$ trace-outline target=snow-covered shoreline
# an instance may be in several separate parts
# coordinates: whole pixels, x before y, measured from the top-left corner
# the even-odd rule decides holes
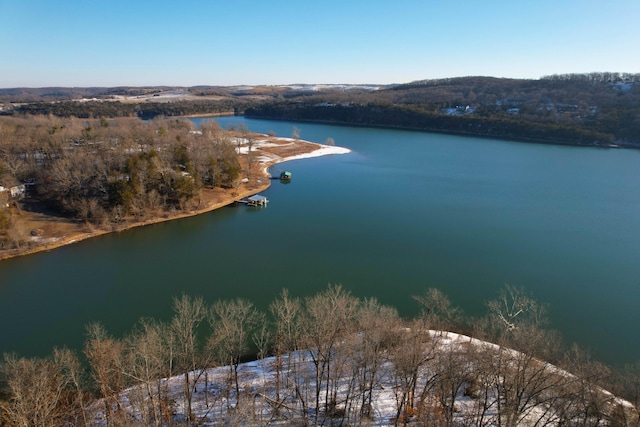
[[[248,138],[235,138],[235,142],[238,146],[235,151],[239,154],[259,153],[259,155],[255,160],[261,163],[270,165],[296,160],[331,155],[349,154],[351,150],[345,147],[323,144],[310,141],[283,137],[272,137],[262,134],[260,139],[257,139],[250,142]],[[263,149],[278,147],[279,149],[296,146],[294,145],[312,145],[317,147],[315,150],[303,153],[288,155],[279,155]]]
[[[278,137],[260,134],[258,138],[250,140],[249,138],[237,137],[233,139],[236,146],[236,154],[247,155],[250,153],[257,155],[253,160],[263,165],[262,170],[265,176],[269,176],[268,169],[275,165],[290,161],[325,156],[347,154],[353,152],[345,147],[323,144],[305,140],[283,137]],[[288,155],[273,153],[276,151],[303,145],[315,146],[316,150]]]
[[[322,144],[316,144],[321,147],[313,152],[285,157],[280,161],[283,162],[294,160],[324,156],[331,155],[349,154],[352,151],[348,148],[335,146],[330,146]]]

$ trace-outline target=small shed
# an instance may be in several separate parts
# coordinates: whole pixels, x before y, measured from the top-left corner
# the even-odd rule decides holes
[[[265,206],[268,202],[267,198],[265,196],[259,195],[254,195],[247,198],[247,204],[250,206]]]
[[[292,175],[291,172],[287,171],[283,171],[285,172],[281,172],[280,176],[280,180],[290,180]]]
[[[24,196],[26,190],[26,186],[24,184],[16,186],[10,188],[10,191],[11,197],[15,198],[19,197]]]

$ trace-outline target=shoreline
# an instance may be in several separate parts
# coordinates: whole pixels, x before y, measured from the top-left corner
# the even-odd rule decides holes
[[[192,217],[213,211],[230,205],[242,199],[266,190],[271,186],[271,177],[268,171],[272,166],[289,161],[335,154],[345,154],[351,152],[348,148],[327,145],[303,140],[295,140],[291,138],[273,137],[258,133],[262,139],[263,144],[256,144],[253,151],[257,151],[272,145],[274,141],[284,142],[287,146],[300,146],[311,145],[317,148],[313,150],[289,155],[281,156],[273,152],[263,152],[263,161],[259,162],[262,175],[257,181],[258,185],[252,185],[239,189],[236,194],[225,195],[221,200],[211,203],[203,207],[177,213],[173,215],[165,213],[161,216],[137,222],[133,222],[119,226],[113,225],[111,229],[100,229],[93,231],[74,233],[68,236],[62,236],[57,240],[39,244],[33,248],[23,249],[13,249],[0,251],[0,261],[52,250],[103,235],[124,232],[135,228]],[[200,191],[214,192],[214,190],[204,189]]]
[[[15,249],[9,250],[5,253],[0,253],[0,261],[52,250],[65,246],[73,244],[92,238],[104,235],[124,232],[136,228],[195,216],[216,210],[226,206],[230,205],[243,198],[265,190],[270,187],[270,181],[261,187],[248,189],[239,193],[235,196],[199,209],[194,209],[167,217],[163,216],[119,226],[115,226],[110,230],[103,229],[87,232],[80,232],[67,237],[63,237],[59,240],[41,244],[35,247],[24,250]]]
[[[354,123],[346,121],[335,121],[324,119],[304,119],[284,118],[265,116],[250,116],[244,115],[245,118],[251,119],[283,121],[341,126],[350,127],[382,129],[407,131],[411,132],[432,133],[446,135],[450,135],[507,141],[536,144],[571,147],[590,148],[597,148],[614,149],[618,148],[635,149],[640,149],[640,143],[624,141],[618,141],[597,143],[577,142],[566,140],[548,139],[522,136],[508,136],[492,135],[484,133],[468,131],[435,129],[405,126],[396,126]]]

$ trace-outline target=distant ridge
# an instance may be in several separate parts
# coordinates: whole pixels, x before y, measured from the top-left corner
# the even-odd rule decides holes
[[[66,88],[57,87],[0,89],[0,114],[49,114],[66,117],[137,117],[148,119],[159,116],[174,116],[236,114],[262,118],[322,122],[337,124],[399,128],[540,142],[587,146],[640,148],[640,73],[594,72],[583,74],[557,74],[535,79],[521,79],[475,76],[420,80],[393,85],[352,85],[330,84],[216,86],[201,85],[192,87],[170,86]]]

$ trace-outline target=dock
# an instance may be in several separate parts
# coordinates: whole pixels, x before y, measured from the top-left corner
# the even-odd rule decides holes
[[[291,172],[287,171],[285,171],[280,174],[280,180],[287,181],[291,180],[292,175]]]
[[[269,201],[268,201],[267,197],[257,194],[244,199],[242,199],[237,202],[242,203],[243,203],[249,206],[253,206],[260,207],[266,206]]]
[[[292,176],[292,173],[288,171],[282,171],[279,176],[271,176],[270,179],[273,180],[290,181]]]

